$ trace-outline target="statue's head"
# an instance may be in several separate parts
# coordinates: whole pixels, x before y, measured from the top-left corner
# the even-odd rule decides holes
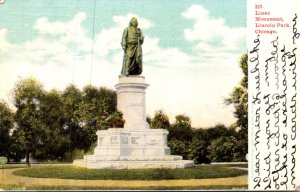
[[[131,21],[130,19],[130,24],[128,25],[135,27],[139,26],[138,25],[138,21],[136,17],[132,17]]]

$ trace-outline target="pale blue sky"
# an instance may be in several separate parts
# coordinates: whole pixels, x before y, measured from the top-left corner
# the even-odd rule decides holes
[[[246,0],[118,0],[111,1],[105,0],[28,0],[24,1],[16,0],[6,0],[5,4],[0,5],[0,69],[3,73],[0,78],[0,97],[8,100],[9,92],[19,77],[36,76],[48,88],[57,88],[62,89],[68,84],[72,82],[81,87],[91,82],[94,86],[106,86],[112,88],[116,82],[121,69],[122,53],[120,42],[122,31],[128,24],[132,14],[138,17],[140,26],[145,36],[144,53],[144,75],[150,86],[147,92],[147,111],[149,115],[153,115],[155,110],[162,109],[168,113],[171,119],[178,113],[183,113],[190,116],[195,126],[208,126],[220,123],[231,124],[234,120],[231,108],[224,105],[223,100],[242,76],[237,63],[240,55],[246,51]],[[92,45],[94,4],[95,6],[95,17],[94,40]],[[94,51],[92,56],[92,46]]]
[[[211,12],[211,17],[221,17],[225,19],[228,26],[233,27],[246,27],[246,0],[228,0],[224,1],[220,0],[167,0],[115,0],[111,1],[107,0],[57,0],[53,1],[39,0],[28,0],[24,1],[14,0],[6,0],[5,6],[0,6],[0,28],[7,28],[9,32],[8,39],[13,42],[22,42],[34,37],[37,33],[32,28],[37,19],[43,16],[47,17],[51,21],[67,21],[73,18],[76,13],[82,11],[87,14],[87,18],[83,25],[87,29],[88,35],[92,35],[94,4],[96,4],[95,15],[96,20],[95,25],[95,33],[100,32],[102,28],[110,27],[113,15],[124,15],[130,12],[151,20],[156,26],[146,31],[149,36],[158,36],[161,40],[161,45],[166,47],[171,46],[178,46],[181,48],[189,50],[189,44],[181,38],[177,38],[182,36],[182,28],[192,27],[193,21],[188,21],[181,17],[181,13],[192,5],[198,3]]]

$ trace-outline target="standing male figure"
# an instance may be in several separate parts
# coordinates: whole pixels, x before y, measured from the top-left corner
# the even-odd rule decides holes
[[[124,56],[122,69],[121,74],[126,76],[131,75],[140,75],[142,72],[142,49],[141,45],[143,44],[144,38],[142,34],[142,32],[138,27],[137,28],[138,24],[137,18],[133,17],[130,21],[129,27],[125,28],[124,32],[123,33],[122,40],[121,44],[124,51]]]

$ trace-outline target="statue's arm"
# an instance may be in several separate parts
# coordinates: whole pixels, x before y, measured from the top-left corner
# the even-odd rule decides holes
[[[126,44],[126,40],[128,32],[127,28],[125,29],[124,30],[121,43],[122,49],[125,50]]]
[[[140,34],[140,42],[142,45],[144,41],[144,37],[141,30],[139,28]]]

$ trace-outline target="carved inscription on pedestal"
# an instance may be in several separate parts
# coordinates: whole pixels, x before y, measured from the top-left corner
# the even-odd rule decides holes
[[[140,141],[140,137],[131,137],[131,144],[140,144],[139,139]]]
[[[122,136],[121,139],[121,144],[128,144],[128,137],[124,136]]]
[[[118,136],[111,136],[111,144],[119,144]]]
[[[149,139],[147,143],[149,145],[158,145],[160,142],[160,140],[154,139]]]

